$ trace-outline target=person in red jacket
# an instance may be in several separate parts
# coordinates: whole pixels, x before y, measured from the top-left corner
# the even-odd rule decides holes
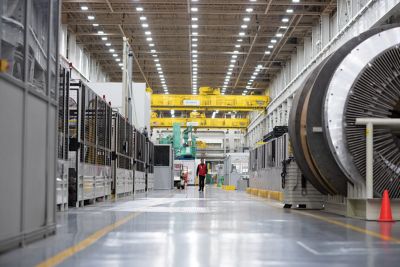
[[[208,171],[207,169],[207,165],[204,163],[204,159],[201,159],[201,162],[197,167],[196,175],[199,177],[199,191],[204,191],[205,179],[205,177]]]

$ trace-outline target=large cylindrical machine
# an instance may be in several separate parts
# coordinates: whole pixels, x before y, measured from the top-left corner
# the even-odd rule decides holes
[[[400,118],[400,25],[388,25],[369,30],[350,40],[314,68],[298,89],[295,96],[289,119],[289,132],[294,154],[297,162],[304,175],[321,193],[335,195],[339,194],[346,196],[348,184],[365,185],[366,150],[365,126],[355,125],[355,119],[363,117],[390,118]],[[374,152],[373,179],[374,194],[379,197],[385,189],[389,189],[392,197],[400,197],[400,133],[386,128],[375,128],[374,133]]]

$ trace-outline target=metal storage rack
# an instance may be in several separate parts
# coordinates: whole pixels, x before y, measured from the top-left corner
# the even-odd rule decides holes
[[[0,58],[7,61],[9,65],[8,70],[0,73],[0,112],[4,115],[0,117],[0,151],[1,155],[0,200],[2,207],[0,211],[0,252],[31,241],[42,238],[56,231],[55,215],[56,209],[55,176],[56,178],[57,145],[58,65],[59,0],[41,0],[37,1],[15,0],[13,1],[1,1],[0,10]]]
[[[135,133],[135,163],[134,184],[134,188],[135,192],[144,192],[146,188],[146,139],[145,135],[138,130],[136,128]]]
[[[69,114],[68,110],[69,100],[69,94],[70,72],[68,68],[61,66],[60,69],[59,92],[58,111],[58,150],[57,165],[56,188],[56,202],[58,206],[61,211],[68,209],[68,174],[69,164],[68,160],[69,140],[68,134],[69,132]]]
[[[69,177],[69,204],[73,206],[83,206],[85,200],[90,200],[94,201],[98,198],[105,198],[111,195],[111,184],[112,180],[111,173],[111,143],[112,121],[112,110],[105,100],[96,94],[81,81],[71,81],[70,86],[70,105],[70,153],[69,158],[70,162]]]
[[[154,189],[154,145],[151,141],[147,139],[146,144],[146,191],[149,191]]]
[[[133,194],[133,155],[135,150],[134,147],[134,129],[132,125],[120,114],[114,111],[113,118],[113,136],[112,140],[113,156],[113,188],[116,198],[121,197],[128,195]]]

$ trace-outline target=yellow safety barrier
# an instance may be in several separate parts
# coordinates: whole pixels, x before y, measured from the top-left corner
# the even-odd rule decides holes
[[[236,190],[235,186],[233,185],[224,185],[223,184],[222,189],[229,191],[233,191]]]
[[[283,192],[267,190],[254,188],[247,188],[246,191],[246,193],[260,197],[271,199],[282,202],[284,197]]]

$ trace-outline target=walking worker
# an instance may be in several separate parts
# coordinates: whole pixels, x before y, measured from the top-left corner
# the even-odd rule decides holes
[[[201,162],[197,167],[196,175],[199,177],[199,191],[204,191],[205,179],[205,177],[208,171],[207,169],[207,165],[204,163],[204,159],[201,159]]]

